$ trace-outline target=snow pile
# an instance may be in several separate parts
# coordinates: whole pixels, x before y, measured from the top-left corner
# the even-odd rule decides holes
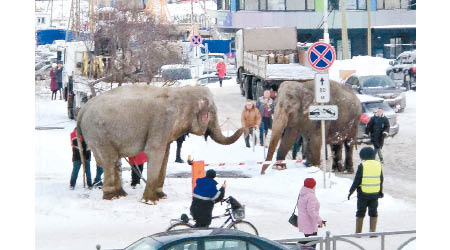
[[[164,190],[169,197],[159,202],[155,207],[138,202],[144,190],[144,185],[130,189],[130,171],[122,171],[123,187],[129,196],[110,201],[102,200],[102,190],[88,190],[82,188],[82,178],[80,173],[75,190],[69,190],[69,180],[72,169],[70,141],[69,135],[75,126],[75,121],[67,120],[66,103],[62,100],[50,101],[50,92],[46,84],[38,88],[41,94],[36,96],[36,126],[60,126],[64,129],[46,130],[37,130],[35,154],[36,162],[36,206],[35,210],[36,234],[36,249],[93,249],[99,242],[103,249],[116,249],[124,247],[141,237],[165,230],[169,225],[170,219],[177,218],[183,213],[188,213],[191,200],[191,178],[166,178]],[[264,176],[259,175],[261,167],[254,162],[263,160],[267,150],[257,145],[254,152],[251,148],[246,148],[242,137],[234,144],[227,146],[219,145],[210,139],[206,142],[203,137],[190,135],[183,145],[182,154],[184,160],[189,154],[196,160],[203,160],[207,163],[234,162],[247,162],[244,166],[230,165],[214,167],[218,172],[217,182],[227,181],[226,196],[231,195],[246,206],[246,219],[255,225],[262,236],[274,239],[304,237],[295,229],[287,221],[296,203],[298,193],[306,177],[314,177],[317,182],[316,194],[321,204],[320,213],[323,219],[328,221],[326,229],[319,229],[319,235],[324,236],[327,230],[335,234],[349,234],[354,232],[356,205],[355,193],[349,202],[347,196],[352,180],[348,178],[337,177],[333,174],[327,174],[328,183],[331,187],[323,188],[323,172],[316,167],[306,168],[300,164],[288,164],[288,169],[281,171],[269,169]],[[411,230],[416,228],[416,211],[415,204],[394,198],[385,190],[385,197],[379,201],[379,231]],[[175,157],[176,143],[172,143],[169,156],[167,176],[180,175],[190,173],[191,167],[186,164],[174,163]],[[411,236],[389,236],[386,240],[386,249],[394,249]],[[380,238],[375,239],[361,238],[356,241],[369,249],[379,249]],[[225,82],[221,89],[217,83],[209,85],[215,90],[225,91],[229,88],[237,88],[234,78]],[[251,177],[249,178],[225,178],[221,177],[225,170]],[[224,207],[217,204],[213,214],[218,215],[224,212]],[[95,160],[91,164],[91,174],[95,176]],[[368,232],[368,218],[365,219],[363,231]],[[224,220],[213,221],[213,226],[219,226]],[[346,249],[355,249],[344,243],[338,243]],[[415,242],[405,249],[415,249]],[[232,131],[222,131],[226,135],[231,135]],[[414,112],[410,121],[415,123]],[[126,162],[122,161],[123,167],[128,167]],[[409,106],[416,105],[414,100]],[[214,98],[224,98],[219,95]]]
[[[329,78],[336,81],[341,81],[339,74],[339,70],[355,70],[358,75],[386,75],[386,69],[390,66],[389,63],[390,60],[385,58],[365,56],[356,56],[351,59],[343,60],[336,60],[330,68],[329,71]]]

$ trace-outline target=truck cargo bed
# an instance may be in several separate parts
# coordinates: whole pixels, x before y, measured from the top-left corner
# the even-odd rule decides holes
[[[309,80],[313,79],[316,72],[312,69],[304,66],[297,63],[291,63],[289,64],[267,64],[267,71],[265,79],[268,80]]]

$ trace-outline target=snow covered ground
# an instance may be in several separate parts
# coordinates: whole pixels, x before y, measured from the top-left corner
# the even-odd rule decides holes
[[[165,230],[168,226],[170,219],[177,218],[183,213],[188,213],[191,200],[191,178],[166,178],[164,190],[169,197],[159,202],[156,206],[147,205],[139,202],[145,186],[134,189],[130,187],[130,171],[123,171],[122,176],[123,186],[129,196],[111,201],[103,200],[101,189],[89,190],[82,188],[82,178],[80,173],[75,191],[69,190],[69,180],[72,169],[69,134],[75,126],[75,122],[67,119],[66,104],[63,100],[51,101],[47,82],[41,81],[36,84],[35,115],[36,126],[63,127],[55,130],[36,130],[35,163],[35,201],[36,249],[95,249],[95,245],[100,243],[103,249],[122,248],[141,237]],[[328,221],[326,228],[319,230],[319,235],[324,235],[327,230],[335,234],[349,234],[354,232],[356,205],[356,193],[349,202],[347,196],[352,180],[349,176],[341,177],[331,174],[329,181],[331,188],[323,189],[323,172],[316,168],[306,168],[299,164],[289,164],[287,170],[280,171],[270,169],[265,176],[259,176],[260,166],[253,163],[263,160],[264,149],[258,145],[254,152],[246,147],[242,138],[232,145],[226,146],[219,145],[209,139],[206,143],[202,137],[190,135],[183,145],[182,156],[185,160],[189,154],[196,160],[203,160],[207,163],[247,161],[247,165],[214,167],[219,172],[217,182],[227,181],[227,195],[231,195],[246,205],[246,218],[256,226],[262,236],[273,239],[304,237],[287,222],[296,202],[297,196],[305,178],[312,177],[318,182],[316,192],[321,205],[320,213],[323,219]],[[416,211],[415,200],[406,200],[395,197],[386,189],[384,198],[379,201],[379,216],[378,231],[412,230],[416,228]],[[222,105],[227,99],[239,97],[239,88],[234,78],[224,82],[224,87],[220,89],[218,82],[209,85],[217,101],[219,118],[224,121],[233,106]],[[407,138],[415,135],[415,92],[408,92],[407,96],[408,108],[402,115],[408,123],[400,124],[406,133],[401,138],[408,144]],[[176,144],[172,143],[167,176],[179,173],[189,173],[191,167],[186,164],[174,163]],[[386,241],[387,249],[395,249],[410,236],[387,236]],[[376,239],[357,239],[368,249],[380,249],[380,238]],[[250,176],[252,178],[222,178],[219,171],[232,171]],[[213,214],[221,214],[225,209],[217,204]],[[344,243],[340,243],[338,249],[355,249]],[[366,216],[363,231],[368,232],[368,220]],[[91,162],[91,173],[95,174],[95,163]],[[414,241],[407,249],[415,249]],[[223,222],[219,220],[212,223],[216,226]],[[128,166],[126,162],[122,160],[123,166]],[[389,179],[389,175],[385,173],[385,179]],[[414,191],[403,189],[405,193]],[[234,120],[235,126],[240,124]],[[226,130],[225,134],[233,132]],[[233,110],[240,114],[240,110]]]

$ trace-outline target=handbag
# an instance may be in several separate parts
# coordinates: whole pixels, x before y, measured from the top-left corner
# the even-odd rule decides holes
[[[298,217],[295,213],[296,207],[297,209],[297,203],[294,208],[294,210],[290,217],[288,221],[292,226],[297,227],[298,227]],[[298,204],[298,201],[299,197],[298,197],[297,202]]]

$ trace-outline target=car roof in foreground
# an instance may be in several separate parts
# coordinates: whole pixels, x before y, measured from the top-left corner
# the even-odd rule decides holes
[[[201,229],[196,228],[187,229],[175,230],[167,232],[163,232],[147,236],[164,245],[173,242],[181,240],[191,239],[205,237],[226,237],[247,238],[251,238],[266,242],[267,244],[271,244],[278,245],[282,249],[285,247],[279,243],[269,240],[265,238],[244,232],[237,230],[221,228],[205,228]]]

